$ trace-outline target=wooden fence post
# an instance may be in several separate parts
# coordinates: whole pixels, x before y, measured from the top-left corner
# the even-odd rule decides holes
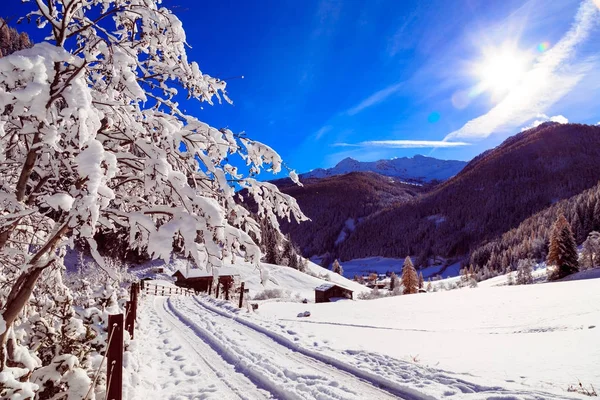
[[[107,349],[107,393],[106,400],[122,400],[122,375],[123,353],[123,314],[118,314],[116,315],[109,315],[108,324],[108,335],[109,345]]]
[[[223,282],[223,289],[226,301],[229,301],[230,287],[232,286],[232,282],[228,280]]]
[[[134,334],[135,316],[133,302],[131,301],[127,301],[126,304],[125,328],[129,333],[132,340],[134,338]]]
[[[239,308],[241,309],[243,304],[244,288],[245,284],[243,281],[241,284],[240,293],[239,304]]]
[[[158,286],[155,284],[154,283],[155,289],[155,293],[153,294],[157,295],[158,293]]]
[[[138,292],[138,284],[136,283],[135,282],[132,286],[131,298],[130,299],[132,303],[132,314],[133,312],[132,318],[133,320],[137,319],[137,312]],[[132,336],[133,338],[133,333]]]

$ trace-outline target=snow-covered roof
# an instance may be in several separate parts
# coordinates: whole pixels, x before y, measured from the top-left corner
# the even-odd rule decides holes
[[[316,291],[325,291],[335,286],[335,284],[331,283],[325,283],[315,288]]]
[[[352,291],[352,290],[340,285],[334,283],[328,282],[330,283],[325,283],[315,288],[315,291],[326,291],[330,289],[335,286],[337,286],[343,289],[347,290]]]
[[[208,277],[206,278],[216,276],[212,268],[204,269],[193,268],[185,269],[182,268],[177,271],[181,273],[186,279],[195,278]],[[225,276],[240,275],[234,268],[224,267],[215,268],[218,276]]]

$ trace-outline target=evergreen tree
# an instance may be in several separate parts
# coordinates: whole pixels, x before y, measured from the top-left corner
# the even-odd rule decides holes
[[[413,294],[418,292],[419,279],[418,279],[416,271],[410,258],[407,256],[404,262],[402,270],[402,284],[404,287],[404,294]]]
[[[427,289],[426,287],[427,292],[431,292],[433,288],[432,289],[432,284],[431,279],[428,280]]]
[[[336,259],[335,259],[332,266],[332,271],[340,275],[343,275],[343,267],[340,265],[338,260]]]
[[[420,272],[419,275],[419,279],[418,283],[419,289],[423,289],[424,285],[424,280],[422,272]]]
[[[265,250],[265,262],[267,263],[279,265],[281,262],[281,256],[279,253],[279,238],[276,232],[271,229],[267,229],[265,234],[263,240]]]
[[[287,234],[284,244],[283,252],[281,256],[281,261],[282,265],[286,265],[295,269],[298,269],[298,265],[296,253],[295,249],[292,242],[291,238]]]
[[[556,280],[577,272],[579,268],[577,249],[576,243],[570,226],[564,215],[561,214],[558,218],[553,227],[550,240],[549,252],[547,260],[547,264],[555,267],[549,270],[549,280]]]
[[[390,285],[389,290],[392,291],[398,286],[398,278],[394,271],[393,273],[392,271],[390,278]]]
[[[469,279],[468,272],[468,268],[466,267],[460,269],[460,278],[461,282],[466,283],[467,283]]]

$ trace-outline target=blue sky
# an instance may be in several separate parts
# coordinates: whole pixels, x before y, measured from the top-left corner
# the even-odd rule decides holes
[[[303,172],[319,167],[329,167],[348,156],[364,161],[421,154],[447,159],[468,160],[525,127],[548,119],[595,124],[600,121],[600,15],[599,0],[507,0],[503,1],[477,0],[432,1],[392,0],[292,0],[230,1],[167,0],[162,3],[173,9],[183,22],[190,46],[189,58],[198,62],[203,72],[229,80],[228,92],[234,103],[210,106],[191,103],[186,105],[187,112],[216,127],[226,127],[266,143],[278,151],[290,167]],[[33,5],[21,5],[13,1],[3,12],[4,16],[20,15]],[[32,33],[35,29],[31,26],[19,28]]]

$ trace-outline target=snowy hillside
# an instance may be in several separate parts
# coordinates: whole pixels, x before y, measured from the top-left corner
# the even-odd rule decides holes
[[[404,157],[387,160],[380,160],[372,162],[361,162],[351,158],[346,158],[339,162],[335,167],[327,169],[316,169],[304,174],[301,174],[301,178],[321,178],[353,172],[374,172],[385,176],[396,177],[409,182],[429,182],[433,180],[445,180],[457,174],[467,163],[462,161],[450,160],[442,160],[430,157],[419,155],[412,157]]]

